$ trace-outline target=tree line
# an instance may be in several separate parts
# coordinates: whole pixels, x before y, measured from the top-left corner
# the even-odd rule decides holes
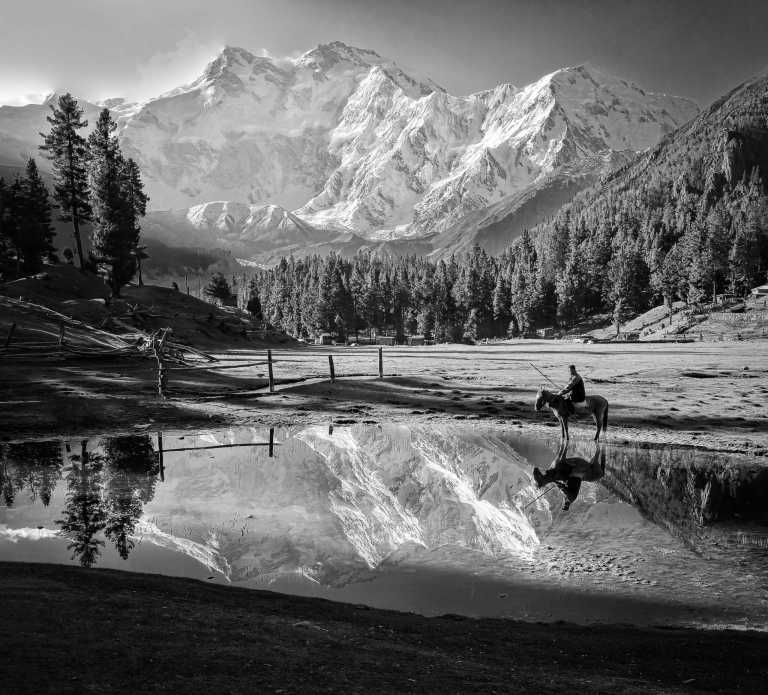
[[[4,277],[38,272],[45,263],[57,261],[52,218],[54,208],[58,208],[58,220],[72,224],[74,251],[67,248],[61,252],[67,260],[76,260],[82,271],[102,272],[116,297],[122,287],[140,271],[142,259],[146,258],[144,247],[140,245],[140,218],[145,215],[148,198],[144,191],[140,169],[134,160],[122,154],[116,133],[117,126],[108,108],[101,111],[94,128],[86,140],[79,131],[89,126],[78,103],[69,93],[59,97],[46,121],[51,125],[49,133],[40,133],[44,143],[39,148],[50,161],[53,177],[52,197],[41,176],[34,158],[29,158],[24,172],[9,183],[0,178],[0,271]],[[86,225],[90,227],[90,249],[86,254],[81,236]]]
[[[258,270],[250,281],[247,308],[252,314],[293,336],[310,337],[326,331],[344,337],[364,331],[389,332],[401,341],[406,334],[421,334],[441,342],[497,336],[512,336],[527,333],[533,326],[521,289],[532,271],[533,247],[530,236],[526,231],[524,244],[497,257],[491,256],[477,245],[470,254],[437,261],[415,256],[397,258],[381,257],[366,251],[348,260],[338,255],[282,259],[276,267]],[[221,291],[227,280],[218,276],[209,286],[210,292]]]

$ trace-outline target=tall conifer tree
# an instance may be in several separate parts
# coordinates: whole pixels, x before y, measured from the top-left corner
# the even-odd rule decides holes
[[[27,163],[24,177],[21,181],[21,187],[23,207],[20,214],[16,245],[22,259],[22,270],[33,273],[41,268],[43,258],[53,260],[55,256],[55,249],[53,245],[53,238],[56,232],[51,225],[51,207],[48,191],[41,177],[34,159],[30,158]]]
[[[94,255],[100,266],[106,270],[109,283],[115,295],[119,296],[121,287],[135,275],[137,267],[136,249],[138,244],[136,216],[140,203],[135,199],[132,203],[128,194],[126,163],[121,154],[115,131],[116,125],[108,109],[104,109],[100,114],[94,130],[88,138],[89,152],[88,181],[93,218],[92,246]]]
[[[90,221],[91,217],[86,170],[87,148],[85,140],[77,131],[88,126],[88,122],[82,118],[83,112],[72,95],[68,93],[59,97],[56,107],[51,103],[52,116],[48,116],[47,120],[51,125],[51,131],[47,134],[41,133],[45,143],[40,148],[52,162],[54,179],[54,197],[61,211],[59,217],[63,221],[72,222],[74,238],[79,265],[82,271],[85,261],[82,245],[80,228],[82,223]]]

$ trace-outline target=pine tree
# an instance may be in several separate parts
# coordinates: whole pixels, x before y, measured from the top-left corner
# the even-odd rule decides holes
[[[101,268],[105,270],[110,285],[115,296],[119,296],[121,287],[135,275],[137,267],[135,251],[138,244],[138,234],[136,220],[139,203],[129,200],[126,169],[115,132],[116,126],[108,109],[104,109],[100,114],[95,128],[89,137],[88,181],[93,220],[93,230],[91,238],[94,257]]]
[[[54,181],[54,197],[61,210],[59,218],[63,221],[72,222],[75,245],[81,270],[85,265],[80,230],[81,224],[91,219],[86,169],[87,151],[86,141],[77,131],[88,126],[88,121],[82,119],[83,111],[70,93],[59,97],[57,106],[51,104],[52,116],[48,116],[47,120],[51,125],[51,131],[47,134],[41,134],[45,142],[40,148],[52,162]]]
[[[3,264],[9,269],[14,265],[16,274],[37,272],[41,268],[44,259],[51,261],[55,260],[55,249],[53,245],[54,230],[51,225],[51,207],[48,197],[48,192],[41,178],[34,159],[28,159],[24,177],[17,177],[13,184],[5,189],[3,195],[3,243]]]
[[[338,327],[339,323],[338,319],[341,319],[342,333],[345,335],[348,328],[353,324],[354,316],[354,303],[352,295],[347,286],[344,279],[344,275],[338,264],[335,269],[333,277],[332,298],[332,306],[335,313],[334,324]]]
[[[465,340],[469,339],[473,341],[477,340],[478,336],[478,310],[474,308],[471,309],[467,318],[463,326],[463,337]]]
[[[759,229],[755,210],[751,207],[744,217],[734,224],[735,229],[732,244],[728,258],[731,291],[740,296],[745,296],[749,291],[759,280],[759,263],[760,259],[759,246]]]
[[[227,305],[231,303],[232,299],[232,294],[230,286],[223,274],[219,272],[213,275],[209,282],[203,290],[203,294],[210,299],[219,300],[222,304]]]
[[[435,341],[440,342],[449,341],[460,337],[460,326],[456,326],[456,308],[453,296],[453,275],[452,268],[444,261],[440,261],[435,274],[434,285],[434,323]]]
[[[141,229],[139,220],[146,215],[146,209],[149,198],[144,191],[144,187],[139,167],[131,157],[122,163],[121,172],[121,180],[122,196],[128,208],[133,224],[133,233],[134,237],[132,255],[135,260],[139,286],[143,286],[142,267],[142,262],[150,257],[146,251],[146,246],[139,244]]]
[[[7,187],[4,199],[4,221],[3,225],[7,257],[6,261],[8,270],[17,276],[21,275],[21,267],[23,256],[19,246],[20,239],[23,235],[23,220],[26,210],[26,205],[24,189],[21,177],[17,175],[13,182]]]
[[[658,285],[665,304],[671,310],[675,295],[680,296],[680,289],[685,279],[685,275],[682,264],[681,252],[678,245],[674,244],[662,261],[660,270],[658,274]]]
[[[635,244],[625,237],[623,241],[618,240],[609,267],[609,276],[611,284],[609,294],[609,298],[613,305],[613,320],[618,335],[621,324],[625,322],[635,313],[639,313],[647,308],[645,304],[649,282],[649,272],[641,253]]]
[[[716,302],[717,289],[725,284],[728,267],[728,258],[731,245],[728,230],[730,222],[721,199],[710,212],[707,218],[707,226],[706,247],[703,256],[710,264],[709,273],[712,284],[712,301]]]
[[[496,326],[496,334],[499,335],[499,330],[504,331],[509,324],[511,317],[510,309],[511,301],[511,292],[509,283],[504,273],[499,272],[494,289],[492,301],[493,319]]]
[[[27,272],[34,272],[40,269],[43,259],[55,260],[55,249],[53,242],[55,231],[51,224],[51,206],[47,189],[39,173],[35,160],[30,157],[26,166],[25,177],[21,180],[23,205],[17,232],[16,246],[23,260],[21,269]]]
[[[10,209],[11,195],[10,185],[9,187],[3,178],[0,178],[0,277],[4,276],[13,266],[14,257],[11,238]]]
[[[579,291],[579,274],[577,265],[570,256],[565,268],[558,274],[555,286],[557,297],[557,319],[560,325],[570,327],[578,318],[582,309],[584,308],[582,298]]]
[[[246,310],[251,316],[254,321],[258,322],[262,322],[264,318],[262,307],[260,300],[257,285],[253,279],[249,284],[248,292],[249,292],[246,306]]]

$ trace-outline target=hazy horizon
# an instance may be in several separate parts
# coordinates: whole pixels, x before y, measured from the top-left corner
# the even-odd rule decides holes
[[[559,68],[589,62],[607,72],[635,82],[648,90],[692,98],[702,107],[768,65],[763,29],[768,21],[768,5],[751,0],[736,0],[725,13],[720,2],[606,2],[602,0],[544,0],[536,3],[496,0],[396,0],[383,4],[367,0],[285,0],[278,6],[267,0],[226,0],[214,6],[203,0],[167,0],[160,5],[146,0],[73,0],[65,6],[40,0],[31,1],[0,9],[0,23],[14,29],[0,47],[0,104],[40,103],[49,92],[67,91],[94,102],[117,96],[140,102],[194,79],[225,44],[279,57],[298,55],[320,44],[336,40],[373,51],[432,79],[453,94],[469,94],[506,82],[521,86]]]

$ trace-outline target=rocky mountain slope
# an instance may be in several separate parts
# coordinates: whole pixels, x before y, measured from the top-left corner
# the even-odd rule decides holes
[[[229,201],[226,206],[279,206],[313,229],[328,243],[340,232],[351,232],[374,243],[435,235],[437,247],[467,244],[467,237],[492,245],[505,245],[518,227],[537,222],[576,191],[593,182],[625,153],[646,149],[696,114],[696,106],[688,100],[649,92],[588,65],[560,69],[521,89],[507,83],[469,96],[453,96],[427,78],[416,77],[373,52],[336,42],[316,48],[293,60],[258,56],[241,48],[225,47],[194,82],[138,105],[112,99],[107,105],[117,113],[123,150],[141,164],[154,210],[185,209],[176,218],[189,218],[196,206],[211,201]],[[0,164],[12,164],[35,152],[48,107],[0,107]],[[86,114],[93,121],[97,105],[86,104]],[[278,246],[278,235],[264,249]]]

